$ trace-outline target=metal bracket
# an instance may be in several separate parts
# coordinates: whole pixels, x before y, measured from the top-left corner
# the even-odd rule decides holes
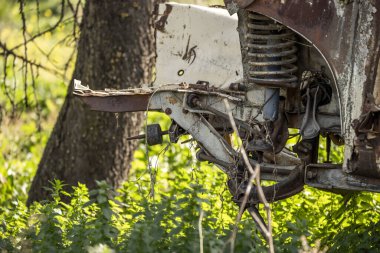
[[[217,159],[227,163],[233,163],[236,155],[236,151],[229,147],[228,143],[226,141],[203,117],[193,113],[184,111],[182,106],[184,97],[185,94],[170,92],[160,92],[153,95],[153,100],[160,103],[161,109],[163,111],[189,134],[211,155]],[[229,175],[231,172],[226,168],[219,166],[223,171]]]
[[[342,171],[341,165],[327,164],[311,164],[306,167],[305,179],[305,183],[310,186],[328,191],[335,192],[362,191],[380,192],[380,179],[369,178],[348,174]]]

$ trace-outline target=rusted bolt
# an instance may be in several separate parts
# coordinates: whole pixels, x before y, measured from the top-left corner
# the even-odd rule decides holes
[[[165,112],[167,115],[171,115],[172,113],[172,109],[171,108],[167,108],[166,107]]]

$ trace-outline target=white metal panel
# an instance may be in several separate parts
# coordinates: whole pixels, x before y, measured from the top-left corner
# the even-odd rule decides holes
[[[211,85],[222,88],[227,88],[230,83],[238,81],[243,78],[243,69],[241,59],[241,55],[239,37],[237,30],[238,23],[236,14],[232,16],[228,14],[227,10],[219,8],[213,8],[193,5],[173,3],[167,3],[159,5],[159,14],[157,19],[156,48],[157,55],[156,68],[156,79],[153,86],[159,86],[170,83],[194,83],[200,80],[210,82]]]

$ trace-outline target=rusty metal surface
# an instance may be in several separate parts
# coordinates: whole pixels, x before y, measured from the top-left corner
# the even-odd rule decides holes
[[[376,74],[375,84],[373,92],[374,101],[375,105],[377,105],[380,109],[380,65],[378,61],[377,76]]]
[[[355,151],[350,164],[350,169],[353,174],[372,177],[376,178],[380,178],[380,111],[373,105],[372,111],[368,113],[362,115],[358,120],[354,120],[353,125],[356,134],[355,143]]]
[[[340,165],[326,164],[311,164],[307,166],[305,176],[305,183],[310,186],[317,188],[339,193],[346,191],[365,191],[380,192],[380,179],[371,179],[371,178],[353,175],[343,172]]]
[[[291,28],[313,43],[322,53],[330,64],[336,74],[345,72],[345,61],[351,61],[353,46],[355,36],[358,36],[355,31],[356,27],[361,20],[359,20],[359,8],[358,4],[354,3],[342,6],[336,1],[327,0],[313,1],[291,1],[269,0],[256,0],[246,9],[263,14],[270,17]],[[373,52],[378,52],[378,43],[376,39],[379,35],[379,30],[374,24],[372,27],[373,35],[371,48]],[[373,17],[378,25],[380,16],[378,11],[374,10]],[[367,1],[374,2],[375,9],[380,9],[380,1]],[[372,10],[367,11],[372,12]]]
[[[272,202],[284,199],[292,196],[302,191],[304,186],[304,170],[303,166],[298,166],[290,172],[288,176],[278,183],[270,186],[266,186],[262,187],[263,193],[268,202]],[[243,201],[244,196],[248,185],[248,182],[244,180],[243,182],[235,181],[239,178],[228,180],[227,185],[231,194],[233,195],[233,201],[240,205]],[[248,203],[251,204],[256,204],[263,202],[260,200],[257,187],[253,187],[250,193]]]
[[[88,86],[82,85],[81,80],[74,80],[74,89],[73,94],[78,97],[80,97],[83,102],[88,105],[91,110],[117,113],[121,112],[125,112],[146,111],[148,108],[149,100],[154,90],[147,88],[128,89],[120,90],[107,89],[103,90],[91,90]]]
[[[380,180],[357,176],[362,175],[376,177],[380,176],[379,103],[380,77],[375,75],[378,73],[380,16],[380,1],[355,2],[344,6],[337,5],[337,1],[322,0],[318,1],[293,1],[271,0],[241,1],[237,0],[233,3],[243,6],[249,5],[248,9],[270,17],[291,28],[314,45],[326,60],[334,76],[335,85],[340,103],[341,123],[337,114],[319,113],[318,120],[327,124],[321,124],[322,129],[330,133],[343,133],[346,147],[346,156],[345,172],[356,173],[356,176],[345,173],[340,166],[331,168],[330,165],[316,166],[309,166],[305,178],[302,171],[289,177],[283,177],[285,181],[274,187],[265,188],[265,196],[274,200],[291,196],[301,190],[305,179],[309,185],[329,190],[339,189],[380,191]],[[234,102],[234,115],[238,119],[247,120],[258,107],[254,104],[248,111],[244,98],[245,92],[230,91],[223,86],[211,86],[204,82],[194,84],[180,84],[163,87],[161,83],[157,90],[150,89],[93,91],[84,86],[78,86],[73,93],[81,98],[93,110],[113,112],[123,112],[153,110],[159,110],[167,114],[197,140],[204,149],[219,161],[230,163],[235,160],[234,149],[230,150],[220,134],[202,115],[207,113],[201,108],[188,108],[186,103],[189,93],[198,94],[216,108],[225,108],[218,105],[224,97]],[[303,111],[286,115],[290,126],[299,126]],[[157,25],[157,29],[164,33],[168,16],[173,13],[171,9],[164,12]],[[262,166],[263,173],[269,180],[274,173],[265,173],[266,166]],[[148,108],[152,99],[158,106]],[[229,170],[219,165],[228,175],[232,175]],[[260,96],[261,92],[254,90],[255,96]],[[275,187],[281,187],[281,191],[277,193]],[[356,125],[352,126],[354,119],[358,121]],[[255,98],[247,101],[257,101]]]
[[[340,103],[340,111],[343,135],[345,140],[345,156],[343,170],[347,172],[353,172],[355,156],[361,153],[355,146],[355,141],[358,137],[352,126],[353,121],[368,113],[379,100],[378,95],[379,85],[378,66],[380,55],[380,1],[371,0],[365,1],[353,1],[347,4],[342,4],[338,0],[304,1],[257,0],[245,9],[271,17],[294,31],[313,44],[326,60],[334,76],[335,85]],[[367,160],[361,166],[369,163],[366,153],[362,153],[361,161]],[[376,160],[379,161],[379,152],[375,146]],[[376,167],[379,169],[379,162]]]
[[[84,96],[81,98],[83,102],[89,106],[91,110],[117,113],[122,112],[129,112],[146,111],[148,107],[148,102],[151,95],[149,94],[140,94],[142,95],[119,96],[109,96],[105,97],[95,96]]]
[[[123,112],[154,111],[162,110],[161,101],[159,101],[159,96],[152,96],[155,94],[166,92],[175,92],[180,98],[184,94],[193,93],[204,96],[206,96],[211,99],[217,99],[219,100],[225,98],[236,103],[242,103],[242,92],[228,91],[222,90],[213,86],[201,87],[200,84],[187,84],[183,83],[177,84],[169,84],[159,87],[158,89],[142,88],[119,90],[106,89],[104,90],[92,90],[87,86],[81,85],[79,80],[75,80],[74,89],[73,94],[78,97],[93,110],[97,111],[114,112],[112,113]],[[174,103],[175,98],[173,97],[170,102]],[[238,107],[243,110],[243,107]]]

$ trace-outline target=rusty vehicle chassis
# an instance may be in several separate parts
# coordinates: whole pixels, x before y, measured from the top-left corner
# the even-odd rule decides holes
[[[363,176],[369,178],[379,178],[380,170],[380,70],[379,62],[380,54],[380,1],[351,1],[345,4],[338,1],[288,1],[266,0],[225,0],[226,5],[230,12],[239,12],[250,11],[267,16],[290,28],[311,44],[323,55],[333,75],[335,87],[339,98],[341,121],[341,131],[345,144],[345,158],[342,171],[351,175]],[[321,174],[325,174],[327,165],[320,168],[312,166],[314,172],[321,170]],[[328,186],[311,182],[306,177],[306,182],[314,186],[324,188]],[[345,178],[337,174],[335,178]],[[311,178],[313,173],[308,173]],[[338,170],[332,170],[339,174]]]
[[[303,159],[281,150],[274,152],[258,152],[263,156],[256,160],[251,158],[250,162],[253,166],[260,164],[262,179],[277,181],[276,185],[263,188],[265,196],[270,202],[289,197],[300,192],[305,184],[318,188],[338,193],[353,191],[365,191],[380,192],[380,69],[379,65],[380,51],[380,2],[375,0],[363,1],[352,1],[347,4],[341,4],[338,0],[302,1],[256,0],[224,0],[229,13],[239,13],[239,30],[244,72],[244,89],[236,89],[233,83],[229,89],[222,89],[207,82],[171,84],[143,89],[94,91],[86,87],[78,85],[74,90],[74,94],[80,97],[93,110],[117,113],[141,111],[159,111],[165,113],[184,131],[180,134],[190,134],[200,148],[197,155],[198,160],[212,162],[229,176],[228,186],[236,203],[240,203],[246,186],[239,171],[243,166],[241,156],[225,137],[233,132],[228,117],[227,102],[231,107],[233,116],[243,137],[248,143],[250,136],[244,137],[248,129],[258,121],[258,125],[265,121],[262,114],[263,103],[254,103],[255,99],[250,99],[247,91],[262,92],[263,85],[247,82],[254,72],[247,68],[249,52],[244,49],[253,45],[247,40],[245,22],[253,17],[260,22],[267,22],[268,26],[276,26],[280,23],[283,30],[288,29],[295,34],[297,42],[307,48],[298,50],[297,55],[299,62],[298,75],[315,66],[309,58],[315,58],[324,63],[323,78],[331,80],[332,95],[329,109],[320,107],[316,120],[320,128],[318,136],[307,144],[313,145],[314,153]],[[287,132],[287,128],[302,129],[307,106],[294,103],[301,100],[298,86],[290,82],[284,84],[281,95],[286,100],[281,106],[279,133]],[[339,145],[345,145],[343,164],[317,163],[319,133],[339,137]],[[254,205],[260,202],[254,188],[248,203]],[[278,142],[284,147],[287,135],[280,135]],[[233,186],[238,178],[241,186]],[[276,38],[288,35],[275,33]],[[286,130],[280,128],[284,122]],[[170,15],[166,8],[164,15]],[[260,34],[255,37],[269,36]],[[161,23],[160,29],[165,30]]]
[[[142,111],[158,111],[166,114],[184,128],[185,132],[193,136],[203,148],[211,152],[206,156],[197,156],[200,160],[212,162],[230,177],[235,177],[236,160],[242,159],[236,151],[225,147],[229,147],[217,130],[202,132],[200,125],[207,125],[207,129],[213,128],[203,115],[212,114],[218,111],[222,114],[227,115],[227,109],[220,105],[225,98],[230,102],[233,109],[236,121],[246,121],[245,115],[251,115],[260,109],[254,106],[248,109],[241,106],[244,96],[236,92],[228,93],[214,89],[210,90],[197,84],[173,84],[156,91],[147,89],[136,93],[136,90],[116,91],[106,91],[102,92],[89,90],[81,90],[77,89],[75,94],[80,96],[83,101],[88,105],[91,110],[119,113]],[[271,198],[269,189],[267,195],[268,199],[277,200],[285,198],[295,194],[302,190],[304,183],[313,187],[339,193],[350,191],[367,191],[380,192],[380,179],[344,173],[341,165],[331,164],[304,164],[299,160],[282,152],[267,160],[276,160],[276,164],[261,162],[261,178],[265,180],[282,181],[296,170],[300,171],[292,180],[279,187],[275,198]],[[212,113],[208,110],[190,108],[186,103],[189,96],[196,94],[206,104],[210,104],[214,109]],[[214,137],[214,141],[210,141],[210,136]],[[291,128],[299,126],[290,124]],[[251,165],[257,165],[253,160]],[[221,142],[221,145],[214,145]],[[208,140],[203,142],[200,140]]]

